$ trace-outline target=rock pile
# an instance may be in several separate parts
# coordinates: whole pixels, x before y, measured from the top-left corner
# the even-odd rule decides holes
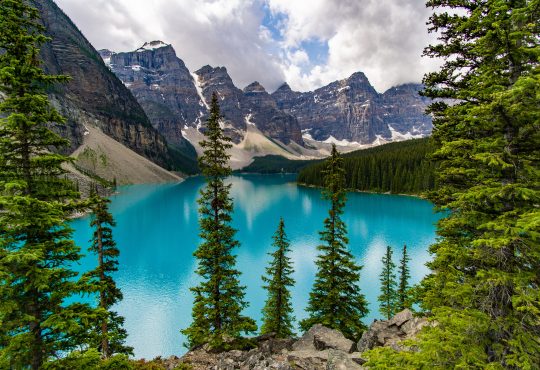
[[[346,338],[341,332],[319,325],[315,325],[300,338],[279,339],[272,335],[264,335],[255,339],[257,347],[248,351],[235,350],[221,353],[214,353],[203,347],[189,352],[184,356],[180,358],[174,356],[162,362],[166,368],[171,370],[182,363],[190,365],[193,370],[285,370],[348,370],[365,369],[361,366],[365,363],[361,353],[377,346],[391,346],[397,349],[401,349],[399,343],[405,339],[413,338],[429,322],[424,318],[415,318],[410,310],[404,310],[394,316],[391,320],[375,321],[363,335],[358,344]]]

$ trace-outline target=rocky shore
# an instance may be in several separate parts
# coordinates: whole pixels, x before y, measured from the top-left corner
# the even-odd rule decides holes
[[[364,369],[363,365],[366,361],[363,357],[363,352],[378,346],[390,346],[398,350],[406,349],[400,344],[404,340],[414,338],[424,326],[429,325],[429,321],[425,318],[414,317],[410,310],[404,310],[389,320],[374,321],[357,343],[346,338],[338,331],[327,328],[321,325],[315,325],[300,338],[279,339],[272,335],[263,335],[255,338],[256,348],[243,351],[239,350],[217,353],[213,352],[206,346],[193,350],[181,357],[172,356],[166,359],[155,359],[164,369],[223,370],[265,370],[269,369],[280,370],[347,370]]]

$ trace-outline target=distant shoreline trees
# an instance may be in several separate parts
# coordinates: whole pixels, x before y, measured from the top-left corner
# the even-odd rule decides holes
[[[422,194],[435,189],[435,163],[429,159],[429,155],[433,152],[434,148],[430,138],[424,138],[392,143],[348,153],[343,155],[343,164],[345,171],[345,177],[344,188],[354,190],[376,192],[388,192],[398,194]],[[319,162],[308,166],[300,170],[297,180],[297,183],[324,187],[324,162]]]

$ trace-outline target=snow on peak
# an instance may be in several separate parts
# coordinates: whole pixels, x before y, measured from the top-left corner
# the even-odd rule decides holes
[[[329,144],[334,144],[338,146],[345,146],[356,145],[360,145],[360,143],[352,141],[352,142],[345,139],[341,140],[336,139],[336,138],[331,135],[325,140],[322,142]]]
[[[144,45],[135,51],[139,51],[138,52],[150,50],[150,51],[169,46],[171,45],[158,40],[155,41],[147,42],[146,42],[143,44]]]

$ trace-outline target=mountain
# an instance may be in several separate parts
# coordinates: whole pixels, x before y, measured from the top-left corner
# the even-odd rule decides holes
[[[419,95],[422,86],[418,84],[402,85],[392,88],[383,94],[377,93],[363,73],[357,72],[346,79],[333,82],[312,92],[295,92],[285,83],[271,95],[277,103],[279,108],[297,118],[306,139],[340,143],[344,145],[348,143],[357,143],[363,145],[426,136],[430,134],[432,129],[431,118],[423,113],[428,104],[428,100]]]
[[[169,143],[182,148],[190,147],[189,143],[183,137],[180,129],[185,125],[190,124],[203,114],[200,108],[204,106],[193,83],[193,78],[183,62],[177,58],[173,46],[159,42],[150,42],[145,44],[134,52],[120,53],[113,53],[107,50],[101,50],[100,53],[104,60],[113,68],[116,75],[129,89],[147,114],[153,126],[166,138]]]
[[[270,95],[257,81],[241,90],[235,86],[225,67],[214,67],[207,65],[191,74],[184,63],[176,54],[172,46],[161,41],[152,41],[133,51],[117,53],[104,50],[100,53],[111,69],[133,93],[144,109],[154,126],[172,143],[179,144],[185,136],[196,147],[208,113],[207,104],[214,92],[218,95],[222,114],[224,118],[224,131],[239,147],[246,139],[250,124],[263,135],[294,157],[319,157],[326,154],[331,143],[336,143],[345,151],[384,143],[429,135],[432,129],[431,118],[423,113],[429,101],[418,94],[422,87],[417,84],[400,85],[381,94],[376,91],[363,73],[358,72],[343,80],[337,81],[310,92],[295,92],[285,83]],[[281,154],[271,150],[269,154]],[[254,151],[252,155],[263,155]]]
[[[52,39],[40,48],[45,71],[52,74],[66,74],[72,79],[64,85],[57,85],[50,89],[49,95],[54,104],[67,119],[67,125],[60,133],[71,141],[70,153],[82,144],[90,126],[95,127],[127,148],[166,168],[182,169],[186,167],[193,168],[194,160],[176,150],[170,148],[164,137],[153,128],[145,112],[132,94],[107,67],[98,53],[61,9],[51,0],[33,1],[33,5],[39,10],[46,35]]]
[[[266,136],[287,145],[292,141],[303,146],[300,128],[296,118],[280,110],[275,102],[259,83],[254,83],[242,90],[236,87],[225,67],[212,67],[207,65],[192,73],[186,67],[184,63],[176,54],[172,46],[161,41],[152,41],[133,51],[116,53],[106,50],[100,50],[102,58],[116,75],[131,91],[145,111],[153,125],[172,144],[186,146],[181,130],[187,127],[204,129],[203,125],[208,113],[208,104],[214,92],[218,94],[220,101],[220,106],[224,119],[224,131],[237,145],[245,139],[248,124],[254,124]]]

